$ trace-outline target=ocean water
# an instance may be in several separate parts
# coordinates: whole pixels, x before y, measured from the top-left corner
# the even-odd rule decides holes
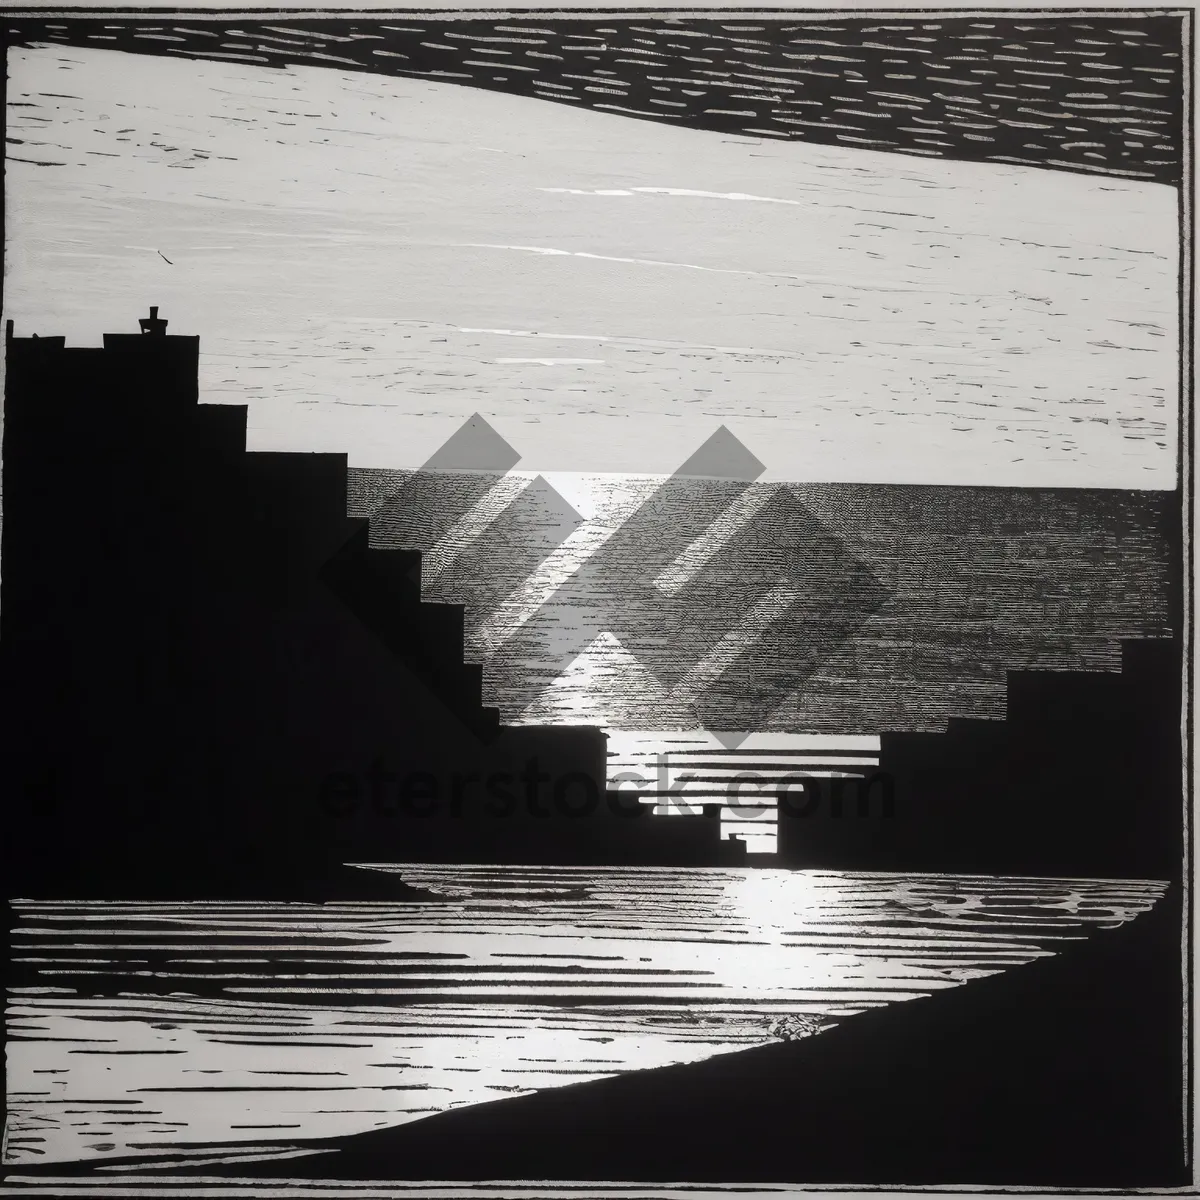
[[[1151,909],[1166,885],[1147,881],[1091,881],[733,869],[489,867],[390,865],[378,867],[423,891],[418,903],[224,903],[17,902],[13,984],[8,999],[6,1164],[15,1166],[145,1155],[161,1163],[202,1143],[232,1144],[243,1154],[408,1122],[453,1108],[636,1070],[704,1059],[785,1038],[814,1035],[867,1009],[911,999],[1025,963]]]
[[[800,730],[823,741],[877,737],[881,731],[944,731],[948,717],[1006,719],[1008,670],[1120,671],[1122,639],[1169,636],[1170,551],[1165,493],[817,484],[724,484],[705,479],[510,471],[481,497],[481,479],[458,473],[350,470],[348,511],[371,520],[372,544],[422,550],[424,599],[465,606],[465,656],[484,665],[484,696],[508,724],[594,724],[625,740],[643,731],[661,752],[677,733],[770,733],[780,747]],[[698,428],[675,465],[704,437]]]

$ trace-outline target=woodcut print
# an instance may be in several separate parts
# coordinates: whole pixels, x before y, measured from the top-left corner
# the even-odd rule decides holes
[[[317,12],[10,9],[6,34],[5,351],[0,659],[5,697],[6,1117],[0,1195],[459,1197],[766,1195],[806,1189],[1141,1190],[1191,1187],[1190,1024],[1191,10]]]

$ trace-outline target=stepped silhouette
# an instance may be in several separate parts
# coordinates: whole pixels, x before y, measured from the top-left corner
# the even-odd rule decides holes
[[[497,710],[482,703],[483,666],[464,660],[464,607],[421,598],[421,554],[373,545],[373,521],[348,517],[346,456],[246,452],[246,407],[198,403],[198,338],[166,336],[166,322],[153,312],[140,333],[106,335],[102,348],[68,348],[58,337],[6,338],[2,688],[16,718],[4,730],[5,790],[24,836],[9,857],[10,886],[26,893],[111,895],[114,887],[142,896],[354,895],[361,874],[341,870],[347,860],[488,854],[495,836],[469,820],[407,821],[395,780],[413,780],[446,796],[457,773],[519,770],[531,758],[548,771],[583,774],[604,790],[604,735],[593,728],[501,727]],[[472,420],[433,459],[452,466],[505,468],[514,458],[484,422]],[[505,826],[509,857],[525,854],[519,821]],[[587,828],[575,822],[576,855],[587,857]],[[558,832],[546,831],[540,853],[554,857]]]
[[[423,601],[421,594],[421,552],[380,548],[370,546],[370,522],[366,520],[324,568],[321,575],[335,593],[469,729],[481,738],[490,738],[500,730],[499,709],[482,705],[483,664],[464,661],[464,605]]]

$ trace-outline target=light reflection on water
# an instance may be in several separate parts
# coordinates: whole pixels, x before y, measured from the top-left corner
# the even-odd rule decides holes
[[[773,1040],[785,1019],[808,1015],[827,1025],[867,1008],[912,998],[1052,953],[1060,943],[1150,909],[1165,885],[1145,882],[1040,880],[719,869],[480,867],[410,865],[385,867],[431,896],[426,902],[330,904],[18,902],[15,965],[20,974],[8,1005],[8,1162],[27,1163],[123,1155],[176,1144],[328,1137],[405,1122],[452,1108],[627,1071],[694,1061]]]
[[[708,804],[720,806],[721,838],[737,837],[745,842],[748,854],[775,854],[778,850],[778,796],[782,792],[799,801],[812,779],[827,787],[829,779],[865,779],[879,769],[880,737],[875,735],[756,733],[740,736],[734,744],[726,745],[717,734],[704,729],[650,730],[613,729],[608,732],[608,781],[611,788],[642,797],[657,816],[700,815]]]

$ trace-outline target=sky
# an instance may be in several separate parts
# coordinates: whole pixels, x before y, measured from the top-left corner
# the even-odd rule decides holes
[[[416,468],[473,413],[480,412],[536,472],[668,474],[722,424],[764,463],[766,480],[1172,488],[1177,438],[1176,190],[1164,184],[1001,164],[951,161],[682,128],[449,84],[321,69],[161,59],[58,45],[10,50],[6,308],[21,333],[65,334],[71,344],[96,344],[103,332],[129,328],[155,302],[176,332],[201,335],[203,393],[208,402],[248,403],[253,448],[345,451],[354,466]]]
[[[12,21],[9,34],[26,45],[38,41],[167,56],[283,66],[322,66],[445,82],[689,128],[963,160],[1025,164],[1178,184],[1183,163],[1183,13],[1113,11],[1062,15],[940,11],[909,15],[794,12],[776,19],[708,11],[678,14],[406,13],[375,20],[327,13],[178,17],[153,13],[115,24],[70,16]]]
[[[520,456],[504,491],[431,551],[426,597],[474,606],[467,651],[485,662],[486,697],[506,718],[622,727],[792,731],[939,728],[948,716],[1002,716],[1007,668],[1115,669],[1119,637],[1163,632],[1167,564],[1160,505],[1144,497],[958,497],[774,490],[779,483],[1162,490],[1175,488],[1178,433],[1177,190],[1162,181],[904,154],[657,121],[454,83],[322,67],[155,57],[77,45],[33,45],[9,50],[5,307],[20,334],[65,335],[71,345],[93,345],[158,305],[172,332],[200,335],[203,401],[247,405],[251,449],[346,453],[353,469],[417,469],[476,413]],[[676,597],[645,591],[646,610],[708,637],[694,655],[682,633],[664,657],[629,620],[631,594],[642,595],[638,505],[722,427],[762,465],[758,508],[747,507],[733,536]],[[834,643],[814,651],[812,611],[830,609],[800,527],[831,530],[846,571],[871,570],[879,592]],[[491,595],[501,516],[533,566],[509,595]],[[569,506],[570,525],[547,539],[540,507],[516,511],[536,475],[553,511]],[[689,554],[688,519],[670,520],[671,559]],[[749,709],[737,697],[770,683]]]

